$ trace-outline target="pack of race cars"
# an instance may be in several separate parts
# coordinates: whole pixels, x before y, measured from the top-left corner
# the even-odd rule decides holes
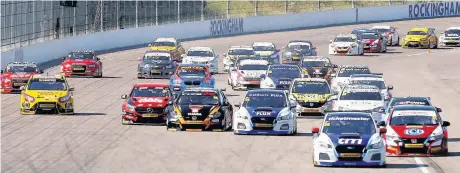
[[[149,45],[153,49],[148,51],[138,59],[137,74],[138,79],[151,78],[161,78],[168,79],[168,84],[148,83],[139,83],[133,86],[129,94],[120,96],[125,100],[122,106],[122,124],[165,123],[167,131],[228,131],[233,130],[234,134],[262,134],[293,135],[297,134],[297,119],[306,116],[324,116],[321,126],[312,128],[314,134],[313,147],[313,165],[318,166],[386,166],[386,156],[448,155],[448,121],[444,121],[440,115],[441,109],[432,104],[430,97],[394,97],[391,92],[393,86],[386,84],[382,73],[373,73],[367,65],[336,65],[326,56],[318,56],[316,48],[310,40],[294,40],[289,42],[280,50],[271,42],[254,42],[251,46],[241,45],[229,47],[223,58],[223,71],[227,73],[228,83],[234,91],[247,90],[241,102],[230,104],[224,89],[216,89],[214,75],[219,72],[219,57],[211,47],[191,47],[186,52],[177,38],[159,38]],[[8,64],[2,74],[2,93],[20,92],[20,114],[56,113],[61,114],[73,114],[74,110],[72,88],[68,85],[66,77],[81,76],[102,77],[102,62],[93,51],[73,51],[66,56],[60,66],[60,75],[43,74],[36,64],[28,62],[16,62]],[[440,45],[460,45],[460,27],[450,27],[438,38],[432,28],[413,28],[402,38],[393,26],[375,26],[369,29],[355,29],[349,34],[341,34],[329,42],[329,55],[362,55],[369,52],[386,52],[388,46],[436,48]]]

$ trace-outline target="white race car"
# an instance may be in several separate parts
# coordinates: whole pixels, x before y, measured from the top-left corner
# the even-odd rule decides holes
[[[384,36],[387,41],[387,44],[388,46],[399,45],[400,41],[400,37],[398,32],[395,27],[389,26],[374,26],[370,29],[373,30],[374,30],[380,33]]]
[[[228,52],[223,54],[224,57],[223,62],[224,68],[223,70],[227,73],[230,67],[235,65],[234,63],[239,57],[243,57],[254,56],[256,55],[254,50],[252,46],[246,46],[243,45],[239,46],[231,46],[228,51]]]
[[[291,103],[288,99],[287,92],[279,90],[257,89],[259,90],[249,90],[245,96],[243,103],[238,103],[233,106],[239,107],[239,110],[235,111],[233,116],[234,124],[234,134],[263,134],[286,135],[295,135],[297,132],[297,120],[295,114],[295,102]]]
[[[354,74],[371,74],[369,67],[365,65],[343,65],[338,68],[337,73],[330,74],[332,78],[330,82],[331,88],[331,89],[335,91],[336,92],[340,92],[341,89],[348,84],[349,84],[349,77]]]
[[[187,54],[182,56],[182,63],[185,64],[204,64],[208,65],[210,70],[211,74],[216,74],[219,72],[218,63],[218,55],[215,54],[212,48],[208,47],[190,47],[187,52]]]
[[[361,40],[359,36],[355,34],[339,34],[334,40],[330,40],[329,49],[329,54],[332,55],[363,55],[364,53],[364,44],[359,40]]]
[[[385,102],[382,96],[378,87],[371,85],[348,85],[337,95],[331,96],[334,100],[332,106],[332,110],[337,111],[360,111],[379,112],[384,106]]]
[[[446,31],[442,32],[441,31],[441,35],[439,38],[439,44],[445,46],[459,46],[460,44],[460,27],[448,27]]]
[[[314,135],[313,144],[313,164],[315,167],[320,166],[362,166],[366,167],[370,166],[375,167],[386,167],[386,146],[381,134],[386,133],[386,128],[377,128],[375,121],[369,113],[357,112],[332,112],[326,114],[321,128],[315,127],[311,128]]]
[[[349,79],[351,85],[352,84],[372,85],[379,87],[381,93],[384,98],[385,101],[389,101],[390,100],[392,96],[391,91],[393,88],[393,86],[391,85],[386,86],[385,83],[384,79],[381,75],[367,74],[354,74],[356,75],[351,75]]]
[[[244,60],[240,61],[238,65],[234,67],[230,67],[230,69],[228,79],[228,84],[231,85],[234,90],[243,90],[255,88],[260,88],[260,76],[261,74],[265,74],[268,68],[268,61],[264,60],[253,60],[247,59],[249,60]]]

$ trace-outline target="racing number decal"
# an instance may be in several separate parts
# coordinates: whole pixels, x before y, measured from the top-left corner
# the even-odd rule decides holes
[[[362,139],[339,139],[338,142],[340,144],[362,144]]]

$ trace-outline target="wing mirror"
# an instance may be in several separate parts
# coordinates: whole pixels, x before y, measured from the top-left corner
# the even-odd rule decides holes
[[[386,126],[386,125],[385,121],[381,121],[377,123],[377,126]]]
[[[219,89],[222,91],[226,91],[226,88],[221,88],[223,89]]]
[[[20,89],[21,90],[25,90],[25,86],[21,86]]]
[[[239,102],[237,103],[235,103],[234,106],[240,108],[241,107],[241,103]]]
[[[334,64],[333,63],[333,68],[338,68],[338,65]]]
[[[317,134],[315,133],[319,133],[319,128],[317,127],[313,127],[311,130],[311,132]]]
[[[152,47],[152,44],[148,44],[148,47]]]
[[[333,43],[333,40],[329,40],[329,43]]]
[[[450,122],[448,121],[443,121],[442,126],[445,127],[450,126]]]
[[[126,95],[122,95],[121,98],[122,99],[127,99],[128,96],[125,94]]]
[[[69,91],[75,91],[75,90],[72,86],[70,89],[69,87]]]
[[[266,78],[266,74],[261,74],[260,77],[261,79],[265,79]]]
[[[173,103],[173,101],[168,101],[167,105],[172,105]]]
[[[438,112],[442,112],[442,109],[438,107],[436,107],[436,111]]]
[[[394,87],[391,85],[390,84],[387,88],[389,89],[387,90],[393,90]]]
[[[383,127],[379,129],[380,134],[383,134],[387,132],[387,129]]]

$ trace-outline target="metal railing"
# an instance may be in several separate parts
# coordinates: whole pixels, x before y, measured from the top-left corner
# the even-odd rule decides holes
[[[51,40],[106,31],[166,24],[171,23],[177,23],[238,17],[270,15],[322,11],[370,6],[396,5],[403,4],[425,2],[423,1],[399,1],[391,0],[369,1],[361,1],[355,0],[347,1],[343,0],[339,1],[314,0],[306,1],[229,1],[184,1],[180,0],[174,1],[87,1],[77,1],[75,7],[69,6],[63,6],[65,2],[75,2],[73,1],[47,1],[37,0],[35,1],[1,1],[1,44],[2,52],[33,44]]]

